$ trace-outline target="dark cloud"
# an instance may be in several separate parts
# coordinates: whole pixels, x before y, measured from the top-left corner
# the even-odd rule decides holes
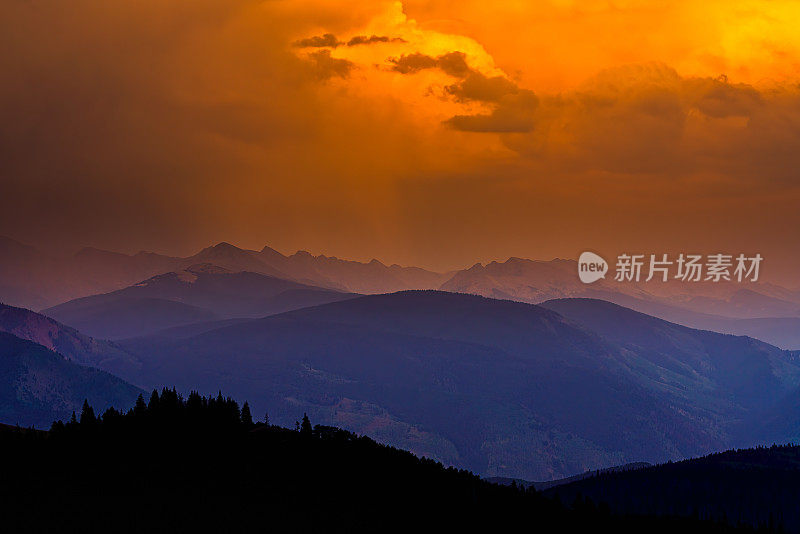
[[[487,114],[457,115],[447,120],[445,124],[457,130],[475,132],[492,132],[496,133],[529,132],[534,126],[534,114],[538,104],[538,99],[531,91],[521,90],[514,93],[507,94],[497,100],[497,104],[491,112]]]
[[[399,58],[389,58],[393,70],[402,74],[412,74],[425,69],[438,69],[460,80],[444,87],[445,94],[460,102],[480,102],[493,106],[492,112],[467,115],[456,115],[444,123],[454,129],[463,131],[504,133],[513,132],[529,132],[534,125],[533,114],[539,101],[532,91],[518,87],[516,83],[503,76],[488,76],[468,66],[464,52],[455,51],[435,57],[419,53],[404,55]]]
[[[330,47],[338,47],[341,43],[333,34],[327,33],[320,36],[313,36],[295,41],[294,45],[298,47],[311,47],[315,48]]]
[[[437,66],[447,74],[456,77],[463,77],[472,72],[466,62],[466,55],[462,52],[451,52],[446,54],[442,55],[437,58]]]
[[[309,58],[314,68],[315,75],[320,79],[327,79],[336,76],[343,78],[347,77],[355,66],[355,64],[348,60],[339,58],[332,58],[330,50],[320,50],[309,54]]]
[[[455,84],[449,85],[444,88],[446,92],[461,101],[475,100],[485,102],[499,102],[507,95],[519,93],[521,90],[514,82],[502,76],[498,76],[488,77],[481,73],[476,71],[470,71],[468,75],[461,81]]]
[[[358,35],[353,37],[346,41],[341,41],[333,34],[327,33],[319,36],[314,36],[298,40],[294,42],[294,46],[304,48],[335,48],[339,46],[346,46],[350,47],[354,46],[384,43],[403,43],[407,41],[399,37],[394,37],[374,35],[367,36],[365,35]]]
[[[708,116],[718,118],[738,116],[745,117],[754,114],[765,102],[758,91],[750,86],[742,84],[730,84],[725,76],[714,79],[710,78],[695,78],[683,80],[683,89],[688,100],[703,113]]]
[[[445,121],[445,124],[457,130],[471,132],[477,132],[484,133],[488,132],[495,133],[528,132],[533,126],[533,121],[531,117],[527,116],[518,115],[508,110],[498,108],[489,114],[457,115]]]
[[[402,74],[412,74],[420,71],[421,70],[435,68],[438,66],[438,60],[432,57],[421,53],[412,53],[414,54],[403,55],[399,58],[389,58],[389,62],[393,64],[391,69]]]
[[[435,57],[420,53],[415,53],[402,56],[398,58],[389,58],[389,62],[393,64],[391,69],[402,74],[412,74],[423,70],[436,68],[440,69],[448,75],[460,78],[466,76],[472,71],[466,62],[466,55],[462,52],[455,51]]]
[[[797,183],[796,169],[800,164],[800,91],[797,86],[758,90],[750,85],[731,83],[723,77],[682,77],[672,68],[659,64],[629,65],[604,71],[575,91],[543,98],[532,116],[533,126],[527,134],[502,137],[508,147],[534,160],[573,170],[673,176],[684,176],[700,173],[722,176],[748,182]],[[456,123],[454,127],[471,125]]]
[[[372,36],[358,35],[360,36],[355,36],[348,40],[346,44],[347,46],[368,45],[370,44],[396,42],[401,43],[407,42],[405,40],[399,37],[394,37],[394,38],[386,36],[370,35]]]

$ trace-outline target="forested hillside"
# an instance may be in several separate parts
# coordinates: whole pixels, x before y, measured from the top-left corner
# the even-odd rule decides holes
[[[126,415],[110,409],[98,418],[89,404],[69,423],[56,422],[48,433],[4,427],[0,432],[2,449],[0,495],[4,526],[14,531],[109,532],[220,532],[289,530],[299,532],[450,531],[469,527],[495,531],[510,529],[582,531],[611,528],[619,532],[725,532],[732,529],[718,524],[688,519],[616,517],[584,500],[568,507],[533,491],[491,484],[466,471],[458,471],[332,427],[313,426],[306,417],[292,430],[252,421],[250,409],[220,395],[206,399],[193,392],[185,401],[172,389],[154,393],[147,404],[142,397]]]
[[[545,493],[559,498],[565,502],[571,502],[578,496],[602,500],[613,512],[622,514],[673,515],[725,521],[729,523],[766,526],[791,532],[800,532],[800,446],[794,445],[776,446],[727,451],[700,458],[634,470],[601,473],[570,484],[555,487]]]

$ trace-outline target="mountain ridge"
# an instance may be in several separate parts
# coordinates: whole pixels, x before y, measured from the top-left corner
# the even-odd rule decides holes
[[[259,251],[240,248],[224,241],[183,258],[142,251],[129,255],[87,247],[69,258],[51,258],[28,246],[4,237],[0,242],[0,300],[36,310],[47,309],[74,299],[119,290],[159,274],[184,270],[201,263],[214,264],[235,272],[250,271],[336,291],[373,294],[419,289],[431,289],[474,294],[535,304],[556,298],[585,297],[603,299],[691,327],[752,336],[785,349],[800,349],[800,292],[768,283],[747,284],[699,282],[694,285],[680,282],[624,284],[616,283],[610,277],[590,285],[581,284],[576,276],[577,264],[573,259],[533,260],[513,256],[504,261],[477,263],[466,269],[439,273],[411,266],[387,265],[375,259],[365,263],[342,259],[335,256],[315,255],[301,250],[287,256],[265,244]]]
[[[41,345],[0,330],[0,421],[47,429],[55,420],[68,418],[74,411],[79,413],[85,399],[102,410],[112,406],[122,409],[130,408],[142,390],[105,371],[74,363],[60,354]]]
[[[220,383],[278,421],[290,424],[298,411],[306,411],[318,420],[367,434],[389,443],[488,475],[542,480],[635,461],[660,462],[722,449],[740,439],[757,439],[740,433],[739,422],[765,408],[794,387],[800,368],[770,375],[780,350],[739,338],[671,325],[668,331],[680,334],[678,343],[664,347],[619,343],[566,316],[539,306],[447,292],[413,291],[382,295],[373,295],[301,309],[209,330],[172,341],[144,338],[122,341],[122,346],[142,360],[141,371],[126,379],[149,386],[164,383],[207,391]],[[730,369],[708,370],[728,352],[752,364],[742,381],[731,380]],[[664,321],[648,317],[646,327],[658,332]],[[759,396],[753,392],[773,388],[775,396]]]
[[[43,310],[43,313],[93,336],[110,339],[118,339],[142,336],[162,330],[194,323],[236,318],[257,318],[306,306],[350,298],[355,295],[307,285],[269,275],[244,271],[233,271],[214,263],[192,264],[183,270],[160,274],[114,292],[80,298]]]

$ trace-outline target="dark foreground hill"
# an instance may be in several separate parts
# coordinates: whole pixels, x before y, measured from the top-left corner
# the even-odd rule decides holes
[[[348,532],[487,531],[518,529],[577,532],[612,529],[616,532],[725,532],[733,530],[723,525],[691,519],[613,516],[583,500],[574,507],[565,507],[532,491],[491,484],[468,472],[455,470],[332,427],[312,427],[307,418],[294,431],[252,422],[247,405],[241,408],[231,399],[190,396],[185,402],[173,391],[164,390],[160,396],[154,393],[147,405],[141,399],[126,416],[111,409],[98,419],[87,404],[78,422],[55,424],[49,433],[0,429],[0,443],[5,453],[0,457],[0,509],[4,530],[18,532],[238,532],[243,531]]]
[[[546,491],[546,495],[557,496],[564,502],[571,502],[579,495],[607,504],[613,512],[624,514],[664,514],[720,520],[751,525],[769,525],[782,528],[789,532],[800,532],[800,446],[788,445],[729,451],[691,460],[623,472],[602,473],[570,484],[558,486]]]

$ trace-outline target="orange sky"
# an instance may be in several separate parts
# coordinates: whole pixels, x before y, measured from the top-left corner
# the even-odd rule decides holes
[[[796,234],[800,224],[800,92],[798,85],[800,3],[793,1],[498,1],[418,1],[82,0],[14,0],[0,4],[2,55],[0,59],[0,233],[46,247],[94,246],[126,251],[144,249],[184,254],[221,239],[256,249],[266,243],[287,253],[302,247],[313,252],[446,269],[514,255],[539,258],[574,257],[584,249],[623,251],[762,252],[774,274],[800,285],[793,263],[800,260]]]

